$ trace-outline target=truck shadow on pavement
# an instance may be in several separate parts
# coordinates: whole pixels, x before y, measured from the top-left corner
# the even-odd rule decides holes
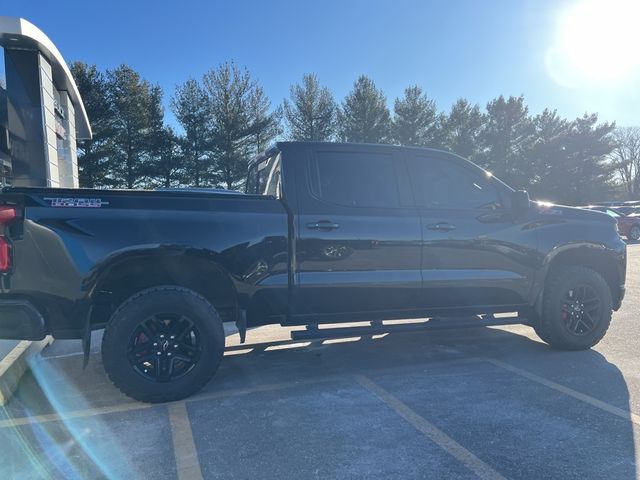
[[[399,333],[373,337],[295,342],[285,339],[285,330],[270,326],[278,340],[240,345],[231,340],[219,372],[205,389],[185,402],[203,478],[281,478],[294,471],[296,477],[342,478],[357,477],[388,478],[499,477],[483,474],[483,466],[505,478],[636,478],[633,426],[639,419],[630,413],[628,386],[619,369],[596,351],[558,352],[528,337],[528,326],[512,330],[481,328],[442,332]],[[23,381],[14,399],[1,413],[0,441],[10,452],[0,468],[0,478],[30,468],[20,463],[26,454],[59,472],[61,457],[51,454],[61,446],[43,442],[35,426],[9,426],[8,419],[39,418],[84,410],[90,413],[76,420],[71,429],[65,421],[53,437],[76,444],[86,462],[80,469],[91,474],[101,461],[100,472],[137,473],[140,463],[156,462],[148,457],[149,448],[132,441],[138,433],[124,429],[120,415],[141,416],[136,410],[158,412],[157,418],[144,414],[148,428],[168,429],[165,407],[136,404],[116,391],[104,374],[98,356],[93,356],[89,369],[82,371],[79,358],[63,358],[41,361]],[[119,455],[130,456],[129,470],[122,470],[123,459],[103,454],[77,436],[91,416],[91,408],[101,420],[99,431],[121,446]],[[153,475],[168,479],[177,473],[175,463]],[[108,408],[126,405],[122,413],[109,413]],[[144,460],[138,459],[142,450],[148,454]],[[161,466],[169,460],[157,459]]]

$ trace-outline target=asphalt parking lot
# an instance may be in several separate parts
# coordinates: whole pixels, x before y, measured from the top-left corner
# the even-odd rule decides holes
[[[185,401],[161,405],[141,404],[121,395],[108,381],[96,350],[87,369],[83,370],[77,342],[55,342],[24,378],[13,400],[0,411],[1,478],[195,478],[404,478],[470,478],[511,479],[576,478],[637,479],[635,435],[640,427],[640,358],[638,348],[640,301],[640,244],[629,246],[628,295],[604,340],[590,352],[556,352],[538,340],[531,328],[523,326],[380,335],[372,337],[294,342],[289,340],[288,330],[273,325],[251,331],[246,345],[239,345],[237,335],[230,334],[225,359],[215,379],[202,392]]]

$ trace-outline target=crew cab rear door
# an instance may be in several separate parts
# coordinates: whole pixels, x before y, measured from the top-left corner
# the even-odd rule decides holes
[[[295,284],[291,312],[292,316],[309,316],[320,321],[343,320],[351,314],[414,309],[418,305],[421,291],[421,229],[419,213],[414,205],[405,164],[396,149],[359,145],[327,145],[310,148],[305,158],[297,158],[298,211],[296,217],[296,249]]]
[[[458,157],[442,153],[417,151],[407,154],[407,164],[417,203],[420,207],[423,233],[422,271],[424,291],[424,306],[430,309],[524,304],[531,287],[535,262],[535,233],[515,220],[508,205],[509,189],[482,170]]]

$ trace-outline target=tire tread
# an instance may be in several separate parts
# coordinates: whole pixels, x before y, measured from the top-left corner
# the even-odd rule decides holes
[[[162,292],[173,291],[189,295],[201,302],[208,308],[212,319],[222,327],[222,321],[216,309],[203,296],[192,290],[179,286],[165,285],[142,290],[133,295],[123,302],[114,312],[104,330],[102,341],[102,352],[103,362],[109,379],[113,385],[125,394],[140,401],[150,403],[162,403],[175,400],[179,397],[184,398],[190,396],[203,388],[211,379],[215,374],[217,369],[211,369],[210,375],[204,376],[192,384],[188,388],[176,395],[176,392],[170,392],[162,394],[145,394],[130,388],[126,383],[120,382],[114,376],[105,359],[109,358],[109,347],[114,344],[111,340],[112,332],[112,321],[117,318],[122,312],[132,304],[147,296]]]
[[[610,307],[612,302],[610,288],[604,278],[597,272],[587,267],[575,266],[568,266],[559,271],[554,272],[545,287],[542,311],[542,315],[534,328],[539,337],[553,348],[564,350],[580,350],[589,348],[597,344],[605,335],[610,325],[612,311]],[[606,323],[599,335],[591,339],[588,344],[568,341],[563,337],[561,327],[556,317],[558,313],[554,311],[557,292],[563,291],[567,283],[576,278],[587,278],[597,286],[600,291],[604,293],[605,308],[609,304],[608,313],[605,309]]]

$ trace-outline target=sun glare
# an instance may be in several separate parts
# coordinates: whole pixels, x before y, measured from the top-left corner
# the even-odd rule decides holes
[[[640,67],[640,0],[580,0],[559,14],[556,36],[553,44],[547,52],[547,66],[554,79],[563,85],[572,87],[587,83],[613,83],[626,79]]]

